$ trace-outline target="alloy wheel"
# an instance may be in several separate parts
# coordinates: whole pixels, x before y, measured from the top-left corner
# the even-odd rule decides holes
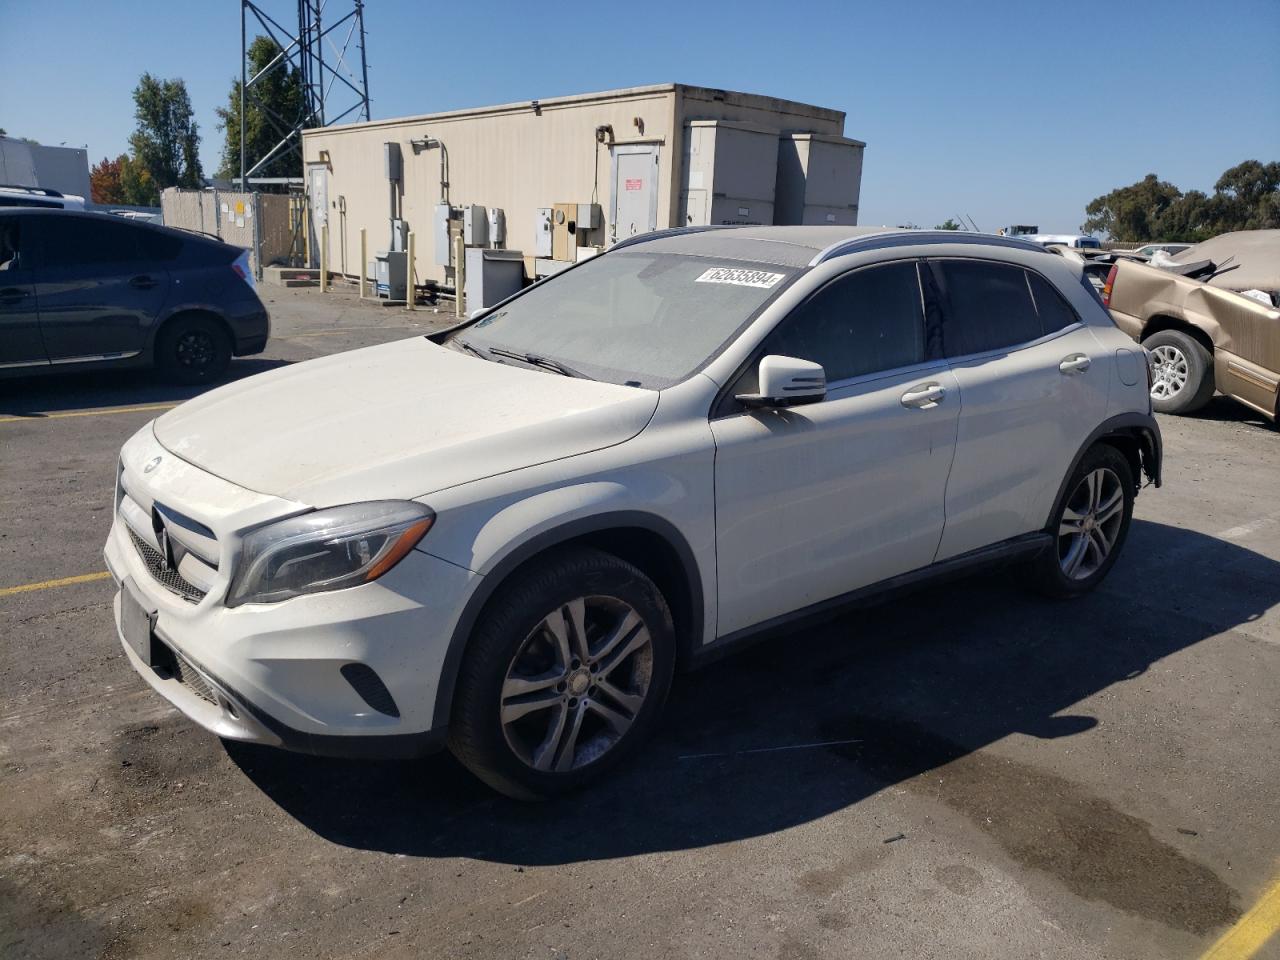
[[[576,597],[548,613],[522,642],[509,666],[501,691],[500,720],[506,743],[521,761],[537,771],[564,772],[578,769],[600,758],[618,743],[634,723],[647,698],[653,675],[653,645],[649,630],[636,610],[620,599],[603,596]]]
[[[1058,532],[1059,563],[1066,576],[1074,580],[1087,580],[1101,568],[1114,548],[1123,523],[1125,503],[1123,485],[1118,475],[1109,468],[1101,467],[1086,474],[1071,493],[1064,508]]]
[[[1177,395],[1187,384],[1189,373],[1189,360],[1177,347],[1167,344],[1161,344],[1153,349],[1153,376],[1151,390],[1151,396],[1155,399],[1170,399]]]
[[[199,330],[193,330],[187,332],[180,337],[176,344],[177,359],[182,366],[190,368],[198,368],[206,366],[211,362],[215,354],[215,345],[212,338],[207,332]]]

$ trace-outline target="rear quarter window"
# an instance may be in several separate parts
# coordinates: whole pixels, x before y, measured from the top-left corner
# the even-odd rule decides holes
[[[182,253],[184,246],[183,238],[162,230],[150,229],[142,229],[139,233],[139,238],[144,257],[152,260],[169,261],[177,259]]]

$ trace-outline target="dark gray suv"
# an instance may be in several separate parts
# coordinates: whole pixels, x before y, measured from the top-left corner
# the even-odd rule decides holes
[[[132,221],[105,214],[23,208],[0,209],[0,377],[96,367],[154,367],[170,379],[185,383],[203,383],[223,374],[232,357],[261,353],[269,336],[269,314],[256,293],[246,250],[204,236]]]

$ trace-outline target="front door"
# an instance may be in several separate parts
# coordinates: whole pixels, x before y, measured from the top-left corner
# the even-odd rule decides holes
[[[720,637],[931,563],[942,535],[944,494],[955,445],[959,400],[955,379],[942,359],[928,360],[916,262],[910,260],[862,268],[831,281],[785,319],[766,341],[761,354],[795,356],[823,364],[829,391],[822,402],[777,410],[736,409],[713,420]],[[732,390],[736,394],[754,392],[754,369]]]
[[[615,146],[611,148],[613,172],[612,239],[616,241],[657,229],[658,177],[659,148],[656,144]]]
[[[29,219],[20,216],[8,215],[0,218],[0,368],[45,365],[47,357],[39,329],[37,303],[30,261]]]
[[[962,406],[955,459],[946,495],[946,529],[938,553],[939,561],[1043,528],[1060,485],[1091,428],[1105,418],[1110,357],[1054,287],[1038,273],[1007,263],[965,259],[944,259],[931,262],[929,271],[943,305],[943,345],[958,384]]]
[[[33,218],[39,229],[35,281],[42,335],[51,363],[125,358],[141,352],[168,295],[169,272],[144,249],[141,233],[145,229],[123,219],[65,214]]]

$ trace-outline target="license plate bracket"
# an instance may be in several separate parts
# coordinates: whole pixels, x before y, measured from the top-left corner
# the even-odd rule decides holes
[[[126,579],[122,585],[121,596],[121,631],[126,643],[147,666],[153,666],[153,646],[152,641],[155,622],[155,611],[148,608],[134,586],[132,579]]]

